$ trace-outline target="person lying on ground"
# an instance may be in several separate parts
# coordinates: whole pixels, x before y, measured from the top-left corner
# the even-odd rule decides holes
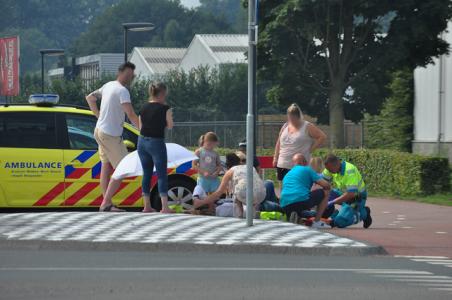
[[[339,192],[332,191],[328,205],[331,206],[344,203],[353,204],[357,204],[357,209],[359,213],[360,220],[363,220],[363,228],[368,228],[372,223],[371,211],[369,207],[365,206],[367,198],[367,194],[366,187],[358,168],[354,165],[344,160],[339,159],[338,157],[330,153],[325,160],[325,169],[323,172],[323,178],[332,183],[334,188],[339,190]],[[333,225],[334,223],[334,217],[333,219]]]
[[[294,167],[287,173],[283,180],[283,184],[280,203],[283,210],[289,218],[290,222],[298,224],[299,219],[302,215],[303,211],[310,210],[316,206],[316,215],[312,227],[315,228],[330,228],[330,226],[324,222],[320,220],[327,206],[330,187],[330,184],[315,172],[311,167],[307,165],[307,159],[301,154],[295,154],[293,158]],[[315,182],[316,183],[323,188],[312,191],[310,190]]]

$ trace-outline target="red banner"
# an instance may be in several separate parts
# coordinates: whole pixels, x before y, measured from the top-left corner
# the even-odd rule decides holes
[[[15,96],[19,95],[19,52],[20,54],[19,45],[19,37],[14,37],[0,38],[0,96]]]

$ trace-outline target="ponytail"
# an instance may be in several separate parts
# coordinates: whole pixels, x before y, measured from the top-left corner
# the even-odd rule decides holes
[[[203,147],[205,138],[205,135],[201,135],[198,141],[199,147]]]
[[[166,92],[167,90],[167,86],[162,82],[152,82],[149,86],[149,94],[150,98],[154,98],[159,96],[162,92]]]

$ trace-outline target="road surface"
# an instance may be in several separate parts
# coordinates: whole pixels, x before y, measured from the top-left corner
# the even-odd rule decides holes
[[[433,259],[444,263],[433,264],[428,263],[432,259],[419,259],[415,261],[405,258],[383,257],[334,257],[263,254],[219,254],[207,252],[138,252],[41,250],[1,247],[0,252],[0,299],[169,299],[260,299],[335,299],[362,300],[369,299],[390,300],[417,299],[452,299],[452,268],[448,266],[446,259]]]

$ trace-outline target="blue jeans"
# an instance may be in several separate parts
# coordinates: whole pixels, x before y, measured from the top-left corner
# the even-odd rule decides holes
[[[168,192],[167,158],[166,144],[163,138],[158,138],[144,137],[140,136],[138,140],[138,154],[143,168],[142,187],[143,196],[149,196],[151,189],[151,182],[153,174],[154,166],[158,177],[158,189],[161,196],[167,196]]]
[[[278,203],[277,197],[276,197],[274,184],[271,180],[266,180],[264,183],[266,190],[266,196],[264,200],[260,205],[260,211],[282,211]]]

